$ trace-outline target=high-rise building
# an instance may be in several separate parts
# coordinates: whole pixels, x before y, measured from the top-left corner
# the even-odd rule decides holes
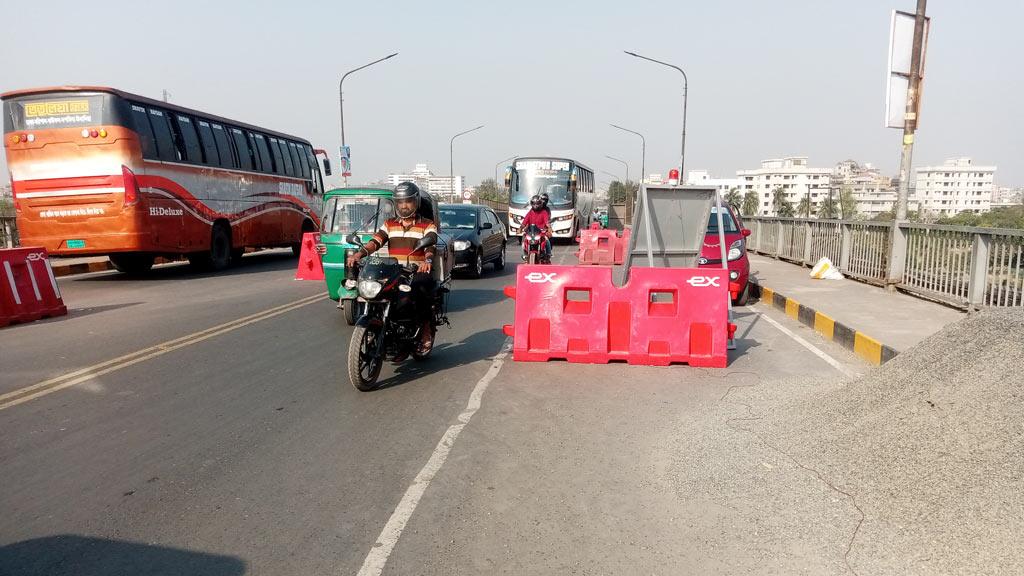
[[[879,170],[868,163],[860,164],[851,159],[838,163],[833,172],[832,185],[835,189],[835,193],[842,194],[849,191],[856,203],[855,208],[857,218],[871,219],[879,215],[892,212],[897,200],[897,186],[890,177],[882,175]],[[916,210],[911,200],[910,210]]]
[[[691,170],[687,172],[686,185],[714,186],[723,196],[733,189],[740,189],[742,194],[744,180],[741,178],[715,178],[710,175],[709,171],[705,170]]]
[[[915,196],[922,212],[940,216],[951,216],[964,211],[978,213],[990,211],[992,201],[995,166],[974,166],[972,159],[967,157],[947,159],[942,166],[928,166],[916,168],[916,187]]]
[[[762,161],[759,169],[737,171],[737,178],[740,182],[740,188],[745,193],[752,190],[758,194],[759,199],[758,216],[774,216],[773,196],[775,190],[781,190],[786,200],[796,209],[802,198],[809,198],[814,212],[828,196],[831,184],[832,168],[815,168],[808,166],[807,157],[797,156]]]
[[[413,181],[423,190],[427,191],[443,202],[460,202],[465,188],[465,177],[460,175],[452,177],[435,175],[425,163],[416,164],[414,171],[407,174],[389,174],[386,179],[387,183],[391,186],[395,186],[404,181]]]

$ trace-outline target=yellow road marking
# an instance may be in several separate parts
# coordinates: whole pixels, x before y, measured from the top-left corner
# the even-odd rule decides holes
[[[799,315],[799,303],[792,299],[787,298],[786,300],[785,311],[788,316],[794,319],[798,319]]]
[[[828,316],[816,311],[815,316],[814,329],[824,337],[830,340],[834,339],[834,321]]]
[[[874,339],[859,332],[855,332],[854,350],[856,354],[875,365],[880,365],[881,361],[882,347],[881,343]]]
[[[143,349],[35,384],[0,395],[0,411],[45,395],[85,382],[89,380],[133,365],[232,331],[245,326],[283,314],[321,300],[327,294],[325,292],[266,310]]]

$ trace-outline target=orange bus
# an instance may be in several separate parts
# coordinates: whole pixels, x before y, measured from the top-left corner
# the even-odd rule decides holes
[[[241,257],[246,248],[300,246],[302,233],[318,229],[324,188],[317,153],[307,140],[106,87],[75,86],[22,90],[3,93],[4,139],[22,245],[43,246],[54,255],[108,255],[118,271],[138,273],[150,269],[156,257],[186,256],[195,267],[219,270]],[[324,158],[324,173],[330,174],[329,163]]]

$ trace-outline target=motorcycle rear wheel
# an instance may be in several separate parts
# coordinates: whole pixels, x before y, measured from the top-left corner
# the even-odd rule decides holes
[[[350,342],[347,360],[347,365],[349,380],[356,389],[362,391],[369,391],[376,388],[378,379],[383,363],[383,355],[375,355],[376,348],[382,344],[378,341],[381,337],[380,330],[362,326],[356,326],[353,331]]]

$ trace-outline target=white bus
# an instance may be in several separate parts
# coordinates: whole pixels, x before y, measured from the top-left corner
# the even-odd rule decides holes
[[[591,209],[593,205],[595,181],[593,171],[572,159],[548,157],[520,157],[514,159],[506,171],[505,186],[508,193],[509,215],[508,219],[509,235],[518,237],[521,233],[520,224],[530,207],[529,203],[532,196],[546,193],[549,198],[553,237],[574,239],[578,230],[589,226]]]

